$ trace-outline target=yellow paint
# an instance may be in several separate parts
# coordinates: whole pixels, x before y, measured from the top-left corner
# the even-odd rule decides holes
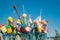
[[[12,29],[10,28],[8,28],[7,31],[8,34],[12,33]]]

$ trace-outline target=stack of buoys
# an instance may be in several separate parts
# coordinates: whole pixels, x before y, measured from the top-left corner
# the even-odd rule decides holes
[[[48,27],[47,29],[48,21],[46,20],[42,20],[43,26],[42,27],[45,33],[47,33],[48,29]]]
[[[47,31],[47,27],[46,27],[48,23],[46,20],[42,20],[42,22],[40,22],[38,26],[39,26],[38,29],[39,32],[46,32]]]
[[[34,23],[36,27],[37,32],[40,33],[44,32],[46,30],[47,31],[46,25],[47,26],[48,25],[48,21],[44,20],[43,19],[40,23],[38,20],[35,20]]]
[[[29,37],[31,32],[32,37],[34,35],[36,35],[36,33],[41,34],[39,33],[43,34],[41,33],[47,33],[48,29],[47,27],[48,23],[48,21],[47,20],[43,20],[37,19],[32,22],[32,19],[30,17],[27,21],[26,17],[27,19],[27,14],[23,13],[22,17],[22,21],[18,18],[16,22],[15,20],[13,21],[13,18],[12,17],[8,17],[8,22],[6,27],[2,24],[0,24],[0,30],[4,33],[6,33],[10,36],[9,34],[14,34],[15,35],[21,33],[25,34],[23,33],[29,33]],[[40,20],[40,21],[39,22],[39,20]],[[15,21],[15,24],[14,22]],[[34,33],[33,34],[33,32],[34,32]],[[37,36],[38,36],[38,35],[37,34]],[[19,37],[19,36],[18,35],[18,37]]]
[[[40,24],[38,20],[35,20],[33,23],[35,27],[35,31],[39,33],[43,32],[42,31],[42,27],[41,29],[42,24]]]
[[[28,16],[24,13],[22,16],[23,18],[23,26],[26,27],[27,23],[26,17]]]
[[[27,31],[26,28],[27,24],[26,17],[27,15],[25,13],[22,15],[23,19],[22,25],[20,31],[25,33]]]
[[[7,30],[7,34],[11,34],[12,32],[12,25],[11,25],[13,21],[13,18],[12,17],[8,17],[8,23],[6,27]]]

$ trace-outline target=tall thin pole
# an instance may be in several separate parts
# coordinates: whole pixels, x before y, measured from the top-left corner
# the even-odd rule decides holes
[[[23,13],[25,13],[24,4],[23,6]]]
[[[40,9],[40,22],[42,21],[42,17],[41,19],[42,15],[42,9]]]

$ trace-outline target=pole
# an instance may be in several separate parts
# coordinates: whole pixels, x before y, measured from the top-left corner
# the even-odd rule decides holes
[[[42,9],[40,9],[40,21],[43,19],[41,18],[42,16]]]
[[[20,19],[20,16],[16,7],[16,5],[13,6],[13,7],[17,14],[19,19]]]

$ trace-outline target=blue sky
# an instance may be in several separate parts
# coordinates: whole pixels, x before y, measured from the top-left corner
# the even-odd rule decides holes
[[[31,15],[32,20],[33,20],[37,17],[40,16],[40,10],[42,7],[42,17],[43,21],[44,19],[49,21],[48,25],[50,36],[54,36],[55,34],[54,30],[57,29],[59,32],[60,33],[59,29],[60,31],[59,27],[60,29],[60,0],[0,0],[0,23],[5,24],[3,25],[7,25],[7,20],[8,16],[11,16],[15,19],[13,20],[17,20],[18,17],[17,17],[16,13],[15,13],[13,8],[11,7],[15,4],[16,4],[18,11],[20,14],[21,16],[23,11],[22,8],[23,4],[24,5],[26,14],[29,15]]]

